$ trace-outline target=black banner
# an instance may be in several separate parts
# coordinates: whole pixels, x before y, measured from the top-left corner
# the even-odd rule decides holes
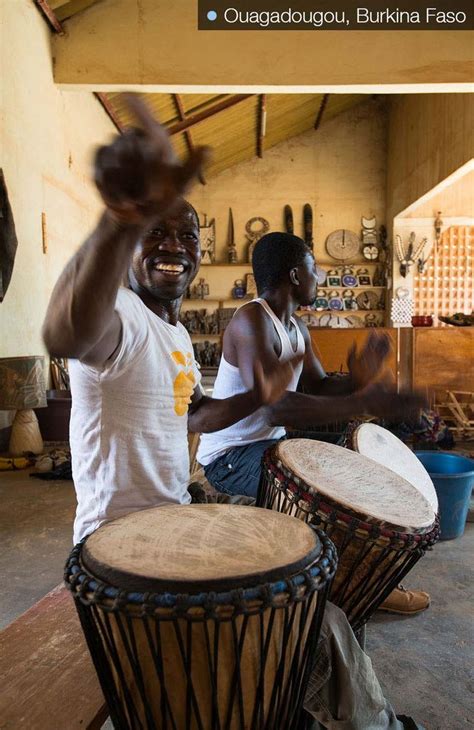
[[[474,4],[471,0],[447,1],[426,0],[396,1],[391,4],[377,0],[346,1],[336,0],[274,0],[198,0],[198,30],[255,30],[259,31],[304,30],[406,30],[474,30]]]

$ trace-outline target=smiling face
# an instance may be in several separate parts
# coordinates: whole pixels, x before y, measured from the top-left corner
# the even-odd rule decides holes
[[[315,302],[317,295],[318,277],[315,259],[312,254],[308,252],[305,256],[302,263],[297,267],[296,272],[298,285],[295,290],[298,300],[298,304],[302,306],[307,306],[311,305]]]
[[[131,268],[138,286],[157,300],[173,300],[181,298],[198,271],[201,258],[199,231],[199,224],[193,209],[186,201],[181,201],[166,218],[157,219],[153,227],[137,244],[132,259]]]

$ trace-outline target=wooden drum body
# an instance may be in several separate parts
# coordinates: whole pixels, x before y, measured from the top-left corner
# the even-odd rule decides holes
[[[301,707],[317,641],[327,593],[335,570],[335,550],[327,537],[289,518],[252,507],[208,504],[184,506],[166,506],[135,513],[105,525],[73,550],[66,567],[66,582],[73,594],[85,635],[116,730],[139,728],[171,730],[261,730],[295,730],[302,728]]]
[[[292,439],[280,443],[265,454],[262,483],[258,499],[258,505],[285,513],[322,528],[336,546],[338,554],[338,567],[329,598],[344,610],[354,630],[359,630],[388,595],[438,537],[434,511],[424,496],[405,480],[385,467],[349,450],[330,444],[307,439]]]

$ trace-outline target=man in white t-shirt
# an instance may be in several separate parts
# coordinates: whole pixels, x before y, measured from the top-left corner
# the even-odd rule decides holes
[[[74,539],[81,540],[106,521],[127,513],[168,502],[189,503],[187,429],[201,432],[221,430],[264,406],[281,400],[300,358],[278,362],[275,368],[255,366],[249,389],[221,400],[204,397],[199,387],[199,372],[193,359],[190,338],[178,321],[181,300],[200,263],[199,223],[195,212],[180,196],[200,168],[204,154],[197,149],[182,166],[176,162],[166,134],[137,100],[131,104],[142,130],[130,130],[97,153],[95,167],[96,183],[107,207],[93,233],[65,268],[53,292],[44,325],[44,338],[50,353],[70,358],[72,396],[71,437],[73,472],[78,501]],[[407,720],[397,718],[382,693],[368,657],[361,650],[342,611],[328,603],[322,629],[322,641],[304,705],[323,727],[333,730],[343,726],[349,730],[399,730],[419,727]],[[128,271],[129,289],[119,286]]]
[[[283,395],[293,370],[291,361],[263,378],[261,369],[255,368],[255,379],[245,393],[217,401],[203,395],[189,335],[178,319],[181,303],[187,288],[198,271],[201,256],[198,217],[193,207],[179,196],[199,171],[205,151],[197,149],[183,166],[175,159],[166,133],[137,99],[131,103],[142,129],[132,129],[97,151],[94,177],[106,207],[95,230],[67,265],[53,291],[43,330],[46,344],[51,354],[70,358],[72,405],[70,432],[73,476],[78,502],[74,530],[75,544],[106,522],[133,511],[168,503],[188,504],[189,461],[187,443],[187,429],[200,432],[223,428]],[[128,275],[129,289],[119,286]]]

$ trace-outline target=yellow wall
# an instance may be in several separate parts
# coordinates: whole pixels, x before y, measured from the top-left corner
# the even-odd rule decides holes
[[[14,0],[0,4],[1,29],[3,36],[1,70],[4,86],[0,101],[1,123],[1,160],[16,225],[18,248],[12,279],[4,301],[0,306],[0,356],[44,354],[40,331],[51,289],[64,265],[94,224],[99,208],[98,197],[90,180],[90,161],[93,147],[107,139],[114,128],[98,102],[90,92],[62,92],[53,84],[50,44],[50,32],[43,18],[30,0]],[[45,255],[42,251],[41,211],[47,215],[48,250]]]
[[[429,191],[474,156],[474,94],[423,94],[421,95],[406,95],[393,98],[390,106],[387,169],[387,212],[390,217],[394,217]]]
[[[54,40],[55,78],[61,84],[84,84],[221,85],[281,85],[412,84],[468,83],[472,81],[472,54],[470,34],[465,31],[295,31],[197,31],[197,0],[103,0],[66,22],[67,34]]]
[[[315,252],[319,262],[338,264],[325,253],[325,239],[330,232],[341,227],[360,233],[362,215],[376,215],[378,225],[385,223],[385,189],[386,117],[384,104],[377,100],[368,100],[324,124],[318,131],[312,131],[296,137],[265,152],[264,157],[240,164],[211,179],[206,186],[196,186],[189,197],[202,218],[204,213],[216,219],[217,255],[218,260],[226,260],[228,208],[232,207],[234,219],[235,236],[240,262],[244,258],[246,249],[245,224],[252,216],[262,216],[268,220],[272,230],[284,230],[283,211],[285,203],[292,205],[296,235],[303,235],[302,212],[305,202],[313,206],[313,233],[316,244]],[[201,273],[210,284],[211,296],[228,297],[234,279],[243,275],[244,269],[222,269],[202,268]]]

